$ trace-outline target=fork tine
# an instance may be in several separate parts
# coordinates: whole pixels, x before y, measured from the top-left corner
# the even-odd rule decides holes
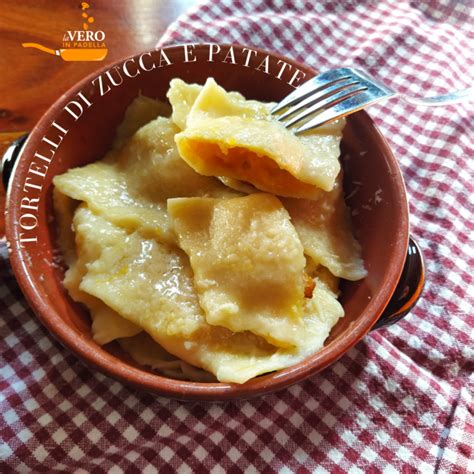
[[[354,85],[358,84],[358,80],[348,79],[349,80],[344,79],[316,93],[310,95],[305,99],[299,102],[295,105],[282,114],[277,117],[277,121],[281,121],[290,116],[300,111],[304,108],[313,104],[335,93]]]
[[[355,85],[343,90],[332,95],[318,102],[312,106],[305,109],[300,113],[291,119],[286,122],[282,122],[287,129],[293,125],[294,125],[302,120],[308,116],[313,114],[323,109],[336,105],[337,103],[349,98],[354,95],[364,91],[368,88],[359,84]]]
[[[310,95],[323,89],[333,84],[333,83],[341,81],[350,77],[350,69],[346,68],[338,68],[340,69],[329,70],[310,79],[304,83],[275,106],[271,111],[272,114],[277,112],[299,101],[304,99]]]
[[[322,125],[358,111],[368,105],[379,101],[385,98],[385,96],[374,97],[368,90],[351,96],[341,101],[334,106],[322,112],[312,119],[302,125],[293,132],[296,134],[301,133],[313,129]]]

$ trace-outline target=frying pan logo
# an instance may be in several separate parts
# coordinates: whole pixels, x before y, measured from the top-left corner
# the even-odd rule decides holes
[[[86,2],[81,2],[82,18],[82,30],[68,30],[63,36],[62,49],[53,49],[37,43],[21,43],[24,48],[34,48],[52,55],[59,56],[65,61],[101,61],[107,56],[108,50],[105,43],[105,33],[101,30],[93,30],[89,28],[95,23],[95,18],[86,12],[91,6]]]

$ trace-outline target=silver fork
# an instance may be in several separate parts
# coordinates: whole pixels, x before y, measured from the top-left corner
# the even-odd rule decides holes
[[[474,87],[440,96],[429,97],[420,99],[407,97],[394,91],[362,70],[353,68],[340,68],[327,71],[318,75],[304,83],[280,102],[272,109],[271,113],[288,128],[300,125],[293,132],[300,133],[315,128],[326,123],[348,115],[379,101],[399,96],[405,101],[415,105],[432,106],[452,104],[467,100],[474,99]]]

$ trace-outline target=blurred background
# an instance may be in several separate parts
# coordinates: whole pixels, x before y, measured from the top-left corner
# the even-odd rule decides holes
[[[93,29],[105,31],[105,42],[109,51],[106,58],[100,62],[67,62],[56,56],[46,54],[36,49],[23,48],[21,43],[32,42],[41,44],[53,49],[61,48],[64,33],[69,30],[81,30],[83,9],[80,1],[70,0],[58,2],[53,0],[46,1],[30,0],[21,1],[13,0],[2,0],[0,20],[0,129],[2,146],[10,142],[13,137],[31,129],[36,122],[49,106],[65,91],[80,79],[107,64],[112,63],[123,57],[145,50],[153,48],[168,25],[190,7],[198,3],[198,0],[89,0],[88,14],[94,18]]]

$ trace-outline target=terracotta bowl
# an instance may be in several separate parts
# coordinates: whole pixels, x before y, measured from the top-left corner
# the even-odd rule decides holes
[[[183,46],[166,48],[164,52],[154,51],[130,58],[84,79],[65,94],[47,111],[22,146],[13,147],[4,159],[4,181],[9,180],[7,199],[6,231],[11,253],[10,261],[20,287],[39,319],[60,342],[93,368],[135,387],[173,398],[192,400],[221,400],[247,398],[281,389],[315,374],[334,362],[358,342],[373,327],[401,317],[409,310],[419,296],[423,280],[423,266],[419,250],[412,241],[409,247],[409,226],[406,194],[399,167],[386,142],[368,115],[362,111],[349,117],[345,128],[341,154],[345,175],[345,192],[352,211],[353,226],[362,248],[368,275],[362,282],[343,282],[341,299],[346,316],[334,327],[324,348],[303,362],[290,368],[256,378],[242,385],[222,383],[198,383],[178,381],[164,377],[133,364],[115,344],[102,347],[93,342],[88,312],[70,299],[62,284],[64,267],[57,264],[58,249],[56,243],[52,203],[52,178],[72,167],[80,166],[102,158],[110,147],[117,127],[127,106],[139,93],[164,100],[170,80],[178,76],[186,81],[202,83],[210,76],[227,89],[239,91],[248,98],[277,102],[293,90],[293,86],[313,76],[314,71],[289,59],[259,50],[249,53],[240,46],[234,46],[234,62],[229,57],[229,45],[200,45],[188,51],[187,63]],[[77,116],[81,108],[70,101],[82,104],[83,114],[77,119],[64,108],[68,103]],[[115,87],[110,80],[119,83],[119,71],[123,82]],[[280,74],[283,63],[288,64]]]

